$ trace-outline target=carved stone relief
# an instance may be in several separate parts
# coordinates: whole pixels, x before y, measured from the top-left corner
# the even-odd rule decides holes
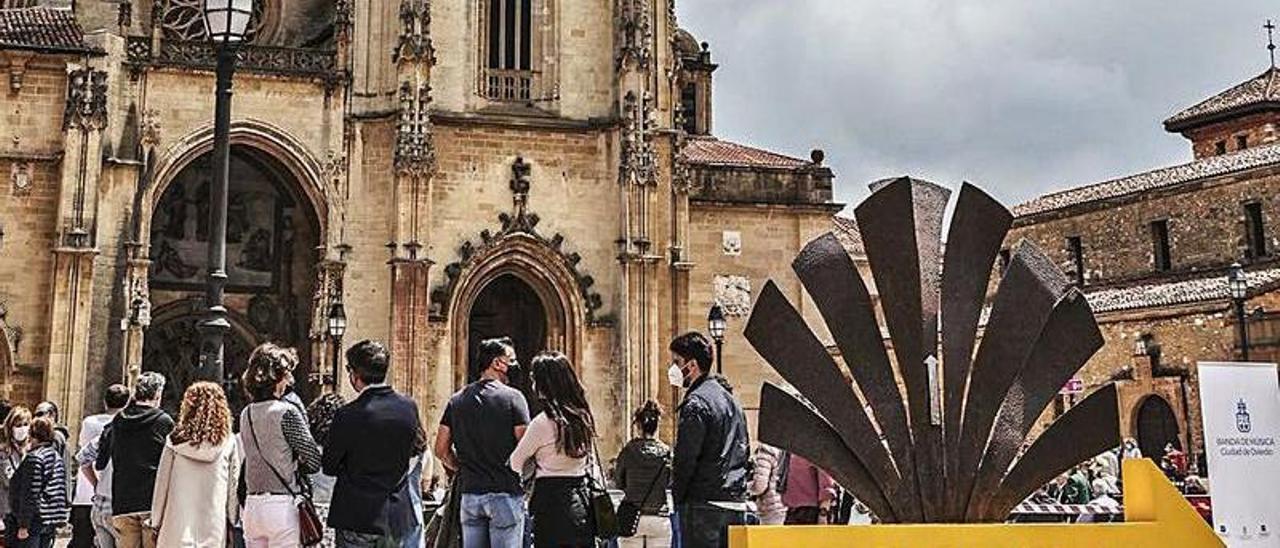
[[[727,316],[736,317],[742,317],[750,313],[752,300],[751,282],[746,276],[734,275],[717,275],[713,280],[714,298],[716,302],[720,304]]]

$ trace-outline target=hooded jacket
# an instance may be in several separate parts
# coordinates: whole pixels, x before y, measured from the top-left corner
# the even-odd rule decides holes
[[[114,516],[145,512],[150,509],[157,468],[168,434],[174,429],[174,421],[160,408],[141,406],[135,403],[121,411],[105,429],[101,439],[95,469],[103,471],[109,462],[113,464],[112,506]]]
[[[224,546],[226,541],[226,523],[236,521],[238,502],[235,491],[242,456],[236,436],[228,435],[220,445],[182,443],[175,445],[169,439],[164,447],[157,472],[151,508],[151,522],[159,532],[156,546]]]

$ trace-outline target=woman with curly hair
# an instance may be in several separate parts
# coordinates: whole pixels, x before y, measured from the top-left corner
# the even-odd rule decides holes
[[[302,411],[295,405],[281,399],[293,379],[292,373],[299,360],[293,349],[265,343],[255,349],[250,356],[241,382],[252,402],[242,410],[240,418],[240,441],[244,456],[244,478],[247,495],[244,507],[243,522],[246,546],[252,548],[298,547],[300,542],[299,513],[294,497],[307,491],[306,477],[320,470],[320,453]]]
[[[197,382],[187,389],[182,400],[177,423],[166,442],[157,471],[150,517],[152,527],[159,532],[155,546],[221,547],[225,545],[229,522],[234,524],[238,505],[235,488],[239,473],[241,456],[236,437],[232,435],[230,411],[223,389],[217,384],[210,382]]]

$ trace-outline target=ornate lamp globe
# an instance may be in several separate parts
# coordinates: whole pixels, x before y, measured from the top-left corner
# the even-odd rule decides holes
[[[1248,283],[1242,267],[1238,262],[1231,265],[1228,277],[1228,282],[1231,298],[1235,300],[1243,300],[1247,297]]]
[[[345,333],[347,325],[347,321],[343,304],[339,302],[335,302],[330,307],[327,321],[328,332],[331,337],[336,338],[341,338]]]
[[[245,40],[253,10],[253,0],[205,0],[203,12],[206,31],[211,42],[218,46],[237,45]]]
[[[708,330],[712,338],[718,341],[723,340],[727,324],[723,309],[719,303],[715,303],[709,311],[708,320]]]

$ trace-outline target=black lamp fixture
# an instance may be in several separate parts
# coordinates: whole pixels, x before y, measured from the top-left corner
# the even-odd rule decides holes
[[[341,340],[345,333],[347,326],[347,320],[343,303],[335,300],[330,307],[327,320],[328,333],[333,343],[331,373],[325,381],[332,389],[336,394],[339,375],[339,365],[341,349]]]
[[[711,308],[708,315],[708,330],[716,345],[716,352],[717,374],[723,374],[723,365],[722,352],[724,337],[727,325],[727,321],[722,307],[717,301]]]
[[[206,297],[207,313],[198,326],[201,337],[199,378],[229,383],[235,379],[225,378],[224,355],[224,340],[230,326],[223,300],[227,280],[226,265],[226,240],[230,145],[229,138],[231,114],[232,82],[236,60],[236,48],[245,40],[253,10],[253,0],[205,0],[203,8],[204,23],[208,38],[216,50],[214,128],[214,140],[212,154],[212,178],[209,190],[208,248]]]
[[[203,8],[206,31],[210,40],[217,46],[225,46],[239,44],[245,40],[253,10],[253,0],[206,0]]]
[[[1245,302],[1248,295],[1248,282],[1241,263],[1233,263],[1230,267],[1227,278],[1229,292],[1235,312],[1237,325],[1237,332],[1241,347],[1241,358],[1245,361],[1249,361],[1249,346],[1247,320],[1245,310]]]

